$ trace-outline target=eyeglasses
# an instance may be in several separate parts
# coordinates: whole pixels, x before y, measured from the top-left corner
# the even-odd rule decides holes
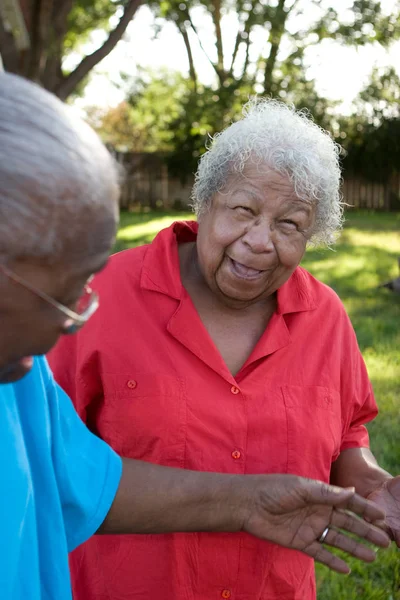
[[[78,299],[76,312],[70,309],[36,288],[3,265],[0,265],[0,271],[11,280],[29,290],[34,294],[46,302],[54,307],[65,315],[67,319],[63,326],[63,334],[72,334],[79,330],[84,325],[97,309],[99,305],[99,301],[98,294],[89,287],[90,278],[84,288],[82,296]]]

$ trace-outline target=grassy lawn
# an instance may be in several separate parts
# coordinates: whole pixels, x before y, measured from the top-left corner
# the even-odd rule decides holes
[[[400,214],[381,214],[348,212],[345,228],[334,250],[308,249],[302,264],[315,276],[335,289],[343,301],[354,325],[373,385],[381,414],[369,427],[372,449],[383,467],[396,473],[400,472],[400,297],[384,289],[377,289],[378,284],[398,275],[397,258],[400,254]],[[318,600],[400,600],[400,552],[392,545],[391,551],[379,551],[377,562],[372,565],[365,565],[351,560],[352,574],[347,577],[336,575],[323,567],[317,566],[318,590]],[[189,213],[160,213],[132,214],[124,213],[116,245],[118,250],[150,242],[160,229],[167,226],[174,220],[193,218]]]

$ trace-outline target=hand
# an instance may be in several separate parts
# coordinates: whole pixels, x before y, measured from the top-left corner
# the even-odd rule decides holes
[[[400,475],[384,482],[381,486],[369,494],[367,498],[372,501],[384,511],[386,515],[384,522],[384,526],[389,535],[396,543],[400,549]]]
[[[253,500],[250,499],[250,511],[243,528],[246,532],[286,547],[301,551],[335,571],[348,574],[350,570],[346,562],[331,553],[318,541],[326,526],[330,529],[323,543],[338,548],[365,562],[372,562],[376,557],[374,551],[344,533],[352,533],[378,546],[385,547],[391,544],[388,536],[380,529],[371,523],[357,517],[356,513],[371,522],[377,521],[384,518],[384,511],[372,503],[355,493],[354,489],[344,489],[320,482],[291,475],[268,475],[264,481],[255,480],[255,494]],[[397,508],[397,526],[400,522],[400,482],[399,480]]]

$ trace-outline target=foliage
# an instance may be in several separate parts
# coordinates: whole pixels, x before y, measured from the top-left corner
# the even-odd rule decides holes
[[[0,10],[0,51],[5,69],[36,81],[65,101],[77,88],[85,82],[90,71],[106,56],[110,53],[122,36],[140,4],[140,0],[49,0],[38,2],[34,0],[24,0],[22,4],[15,3],[15,9],[7,15]],[[82,50],[82,46],[90,37],[90,33],[101,28],[105,33],[105,39],[101,46],[91,53],[83,57],[74,69],[68,73],[64,69],[64,58],[73,51]],[[22,47],[19,40],[21,28],[18,21],[19,5],[22,12],[21,20],[25,25],[29,47]],[[110,18],[119,15],[119,21],[112,28]]]
[[[344,163],[345,170],[356,173],[369,180],[382,181],[388,180],[392,174],[400,169],[400,111],[399,107],[400,95],[400,79],[393,68],[373,69],[370,81],[361,92],[355,106],[355,111],[353,115],[347,118],[341,118],[337,124],[337,132],[346,132],[346,137],[341,140],[348,153]]]
[[[127,136],[131,139],[130,149],[155,149],[169,152],[167,160],[171,174],[184,178],[196,170],[198,159],[204,151],[208,138],[240,117],[243,104],[254,94],[272,96],[309,110],[316,122],[333,133],[349,152],[344,167],[376,179],[389,176],[397,160],[398,137],[388,135],[396,131],[393,121],[397,116],[399,89],[398,79],[393,70],[373,73],[370,84],[363,91],[351,117],[339,118],[335,112],[335,104],[318,95],[313,80],[307,76],[305,57],[311,47],[328,38],[349,45],[379,44],[386,47],[400,36],[400,0],[393,3],[392,14],[382,13],[381,3],[374,0],[354,0],[349,3],[349,10],[338,12],[331,4],[315,0],[190,0],[163,0],[148,3],[156,17],[156,34],[166,21],[174,23],[183,39],[188,59],[189,76],[185,82],[175,74],[141,73],[140,77],[130,81],[127,77],[127,102],[104,116],[104,126],[100,125],[99,130],[108,141],[111,135],[109,121],[113,123],[114,133],[123,142],[115,141],[119,147],[127,144]],[[198,44],[215,74],[213,84],[205,86],[199,81],[192,49],[194,44]],[[265,36],[265,45],[260,55],[255,52],[254,36]],[[230,48],[227,40],[227,25],[236,27],[234,48]],[[204,27],[214,40],[212,49],[206,45]],[[389,147],[393,153],[388,165],[384,147]],[[117,124],[117,114],[121,114],[123,127]],[[375,168],[368,168],[370,159]],[[131,134],[125,134],[128,126]]]
[[[304,58],[306,50],[326,38],[337,39],[346,44],[366,44],[379,40],[379,44],[386,46],[400,33],[397,12],[388,17],[382,14],[380,3],[373,0],[355,0],[344,20],[334,8],[313,0],[277,0],[273,2],[249,0],[164,0],[160,3],[150,3],[159,19],[166,19],[174,23],[181,34],[187,51],[192,93],[188,94],[183,106],[184,118],[173,123],[176,142],[174,153],[169,162],[173,171],[184,175],[195,170],[198,157],[204,150],[204,129],[211,136],[240,115],[240,107],[251,94],[271,95],[302,108],[309,108],[320,126],[329,127],[334,106],[318,95],[313,82],[305,76]],[[200,45],[215,74],[215,82],[209,89],[199,86],[192,50],[193,39]],[[201,34],[196,24],[196,14],[200,12],[209,21],[208,34],[214,32],[214,52],[206,51]],[[237,14],[236,37],[233,53],[229,54],[224,51],[226,46],[224,18]],[[254,55],[253,36],[262,32],[267,43],[260,55]],[[382,34],[390,24],[393,36]],[[316,17],[304,19],[304,15],[314,13]]]
[[[377,289],[380,283],[397,276],[397,258],[400,254],[400,239],[398,233],[400,226],[400,214],[381,214],[348,212],[345,228],[335,250],[308,249],[302,264],[316,277],[334,288],[343,301],[355,328],[361,350],[365,359],[380,410],[379,416],[369,427],[372,448],[382,466],[390,471],[398,472],[400,461],[399,400],[400,394],[400,359],[398,349],[400,345],[400,303],[398,298],[386,289]],[[388,551],[380,550],[376,562],[369,566],[350,558],[352,573],[348,578],[330,571],[317,564],[318,600],[400,600],[400,565],[397,551],[394,546]],[[174,220],[192,218],[191,214],[173,213],[122,213],[116,248],[118,250],[150,242],[160,229],[167,226]]]
[[[93,107],[87,109],[88,122],[98,131],[104,141],[120,151],[146,152],[165,151],[172,151],[175,146],[175,133],[172,124],[182,115],[182,105],[187,94],[187,88],[184,77],[179,73],[164,69],[147,71],[140,68],[138,75],[132,80],[122,73],[122,78],[126,83],[125,88],[126,100],[115,107],[104,110]]]
[[[81,46],[88,41],[92,32],[98,29],[108,32],[110,28],[110,20],[124,4],[119,0],[76,0],[73,4],[72,8],[67,17],[68,28],[63,43],[64,53],[67,54],[72,51],[78,51]]]

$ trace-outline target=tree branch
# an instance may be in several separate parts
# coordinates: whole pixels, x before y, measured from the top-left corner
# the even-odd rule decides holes
[[[241,42],[245,41],[246,48],[245,61],[244,66],[241,77],[243,77],[246,73],[249,61],[250,34],[251,28],[253,24],[254,18],[254,9],[259,0],[252,0],[250,9],[247,14],[247,18],[245,22],[242,31],[238,31],[236,39],[230,67],[229,72],[229,76],[233,77],[233,72],[234,66],[239,48]],[[243,33],[247,34],[243,37]]]
[[[249,36],[246,40],[246,44],[245,59],[243,68],[242,77],[243,78],[247,71],[247,70],[249,63],[249,54],[250,42],[250,38]]]
[[[7,31],[4,26],[2,19],[0,17],[0,51],[3,63],[5,70],[14,73],[19,73],[19,53],[17,48],[15,42],[14,38],[11,32]]]
[[[219,77],[217,65],[213,62],[205,50],[201,41],[200,37],[194,24],[189,13],[187,15],[187,19],[189,22],[192,30],[195,34],[197,38],[199,45],[205,56],[214,70],[218,77]]]
[[[185,45],[187,53],[189,65],[189,71],[191,80],[193,84],[193,88],[196,93],[197,89],[197,75],[195,70],[193,56],[189,37],[186,28],[184,24],[177,23],[178,30],[179,30],[183,38]]]
[[[96,65],[111,52],[125,32],[134,15],[141,3],[141,0],[130,0],[126,5],[124,12],[119,22],[113,31],[111,31],[107,39],[101,47],[91,54],[85,57],[74,70],[68,76],[64,78],[54,91],[58,97],[64,100],[73,92],[76,87],[90,71]]]
[[[216,70],[220,81],[220,85],[222,85],[225,79],[224,59],[223,50],[222,40],[221,23],[221,4],[220,0],[213,0],[212,2],[214,9],[211,13],[215,29],[216,38],[217,58],[217,66]]]
[[[266,65],[264,73],[264,93],[269,93],[271,89],[272,77],[273,72],[276,62],[280,44],[284,32],[286,19],[290,11],[284,11],[285,0],[279,0],[274,21],[272,24],[269,40],[270,40],[271,48],[270,53],[266,62]]]

